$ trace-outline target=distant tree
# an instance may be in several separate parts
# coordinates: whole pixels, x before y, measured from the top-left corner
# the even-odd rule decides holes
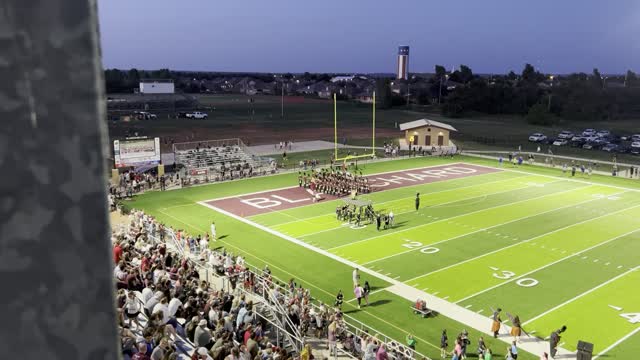
[[[509,80],[514,81],[518,79],[518,78],[517,74],[513,71],[511,71],[507,74],[506,78]]]
[[[522,79],[526,86],[527,85],[536,85],[540,82],[544,81],[545,77],[544,75],[535,69],[532,65],[527,63],[524,68],[521,75],[522,75]]]
[[[526,119],[528,123],[536,125],[549,126],[556,124],[558,121],[557,117],[547,111],[547,107],[544,105],[539,103],[532,106],[529,110],[526,116]]]
[[[445,77],[446,73],[446,70],[444,66],[440,65],[435,65],[435,76],[438,80]]]
[[[598,89],[602,89],[604,87],[604,83],[603,78],[598,69],[594,67],[591,78],[591,85]]]
[[[473,74],[471,69],[468,66],[464,65],[460,65],[460,74],[462,82],[462,83],[466,83],[470,82],[473,78]]]
[[[386,109],[391,108],[392,104],[392,94],[390,86],[390,82],[389,79],[376,79],[376,107],[382,109]]]

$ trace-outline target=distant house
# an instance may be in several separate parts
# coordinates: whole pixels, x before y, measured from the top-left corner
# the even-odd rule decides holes
[[[405,123],[400,124],[400,130],[404,132],[404,136],[406,143],[415,146],[449,146],[450,132],[458,132],[455,128],[448,124],[425,118]]]

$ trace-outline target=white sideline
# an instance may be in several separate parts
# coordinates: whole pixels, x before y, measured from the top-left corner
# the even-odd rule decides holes
[[[525,322],[521,325],[525,325],[534,321],[566,305],[587,295],[593,292],[598,289],[603,287],[631,273],[640,269],[640,266],[637,266],[604,282],[599,285],[580,294],[544,312]],[[619,236],[622,237],[628,235],[628,234]],[[637,232],[638,230],[632,231]]]
[[[626,340],[640,331],[640,327],[638,327],[620,339],[618,340],[608,347],[601,352],[600,352],[592,359],[594,360],[598,359],[601,356],[605,354],[614,348],[618,345]]]
[[[537,200],[542,198],[587,188],[588,186],[585,187],[575,188],[558,192],[534,197],[503,204],[458,215],[452,217],[444,218],[429,223],[407,228],[397,231],[391,233],[383,234],[372,237],[354,242],[338,246],[328,249],[329,250],[333,250],[376,239],[378,238],[400,233],[426,226],[447,221],[469,215],[471,215],[485,211],[521,203],[528,201]],[[498,192],[490,194],[491,195],[510,192],[527,188],[528,186],[525,187]],[[559,181],[548,183],[551,184],[559,182]]]
[[[440,269],[435,270],[429,273],[407,280],[405,281],[413,281],[420,278],[428,276],[433,274],[468,262],[473,261],[498,252],[517,246],[557,232],[562,231],[575,226],[592,221],[624,211],[640,206],[639,204],[635,206],[631,207],[595,217],[590,219],[585,220],[542,234],[515,244],[483,254],[479,256],[462,261]]]
[[[479,295],[492,290],[499,287],[520,279],[527,276],[563,261],[586,252],[624,237],[634,233],[640,230],[639,228],[621,235],[616,236],[603,242],[599,243],[588,248],[577,252],[535,269],[527,272],[518,276],[512,278],[506,281],[483,290],[474,294],[468,296],[460,300],[456,301],[456,303],[462,302]],[[543,313],[524,323],[523,325],[536,319],[540,317],[546,313]],[[597,288],[591,289],[593,290]]]
[[[325,256],[353,268],[358,268],[363,272],[383,280],[394,285],[389,288],[389,291],[411,302],[418,298],[424,299],[430,304],[430,308],[453,320],[463,323],[485,334],[492,335],[489,331],[492,321],[488,318],[454,304],[448,302],[435,296],[425,293],[399,281],[342,258],[325,250],[316,247],[256,223],[250,220],[228,212],[218,208],[205,202],[197,202],[201,205],[228,216],[246,224],[251,225],[266,232]],[[536,339],[535,341],[527,342],[520,345],[520,348],[535,355],[540,354],[549,348],[548,343],[542,340]],[[558,347],[558,354],[562,354],[564,359],[575,359],[575,353]],[[499,338],[505,343],[510,344],[511,336],[503,337]],[[507,331],[511,331],[509,327],[505,325]]]
[[[467,233],[450,238],[438,241],[434,243],[424,244],[422,245],[426,246],[431,246],[443,243],[480,232],[484,231],[505,225],[515,222],[521,221],[529,218],[534,217],[561,210],[581,205],[598,200],[600,200],[595,198],[565,206],[560,207],[530,215],[514,219],[509,221],[483,228]],[[403,252],[391,255],[375,260],[362,264],[366,265],[411,252],[421,249],[423,247],[418,247]],[[500,234],[495,234],[496,236],[500,236]]]
[[[472,162],[470,163],[474,165],[491,169],[499,169],[505,171],[524,174],[534,175],[538,175],[542,177],[567,180],[573,182],[588,184],[593,185],[599,185],[607,187],[615,188],[621,190],[637,192],[640,192],[640,189],[629,188],[625,187],[597,182],[592,182],[584,180],[581,180],[569,177],[557,176],[542,174],[536,174],[535,172],[531,172],[520,170],[510,169],[486,165],[478,164]]]

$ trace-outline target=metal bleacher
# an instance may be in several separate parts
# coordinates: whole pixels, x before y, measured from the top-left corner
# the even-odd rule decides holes
[[[272,171],[272,167],[269,161],[253,154],[249,150],[240,139],[228,139],[181,143],[174,144],[173,149],[176,165],[184,167],[185,171],[185,177],[191,182],[202,182],[219,181],[265,174]]]

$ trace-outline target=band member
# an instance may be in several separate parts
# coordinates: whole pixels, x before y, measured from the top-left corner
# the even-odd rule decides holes
[[[382,215],[378,214],[376,216],[376,226],[378,232],[380,230],[381,222],[381,216]]]
[[[561,338],[560,334],[567,330],[566,326],[561,326],[563,327],[551,333],[550,338],[550,354],[552,358],[554,358],[557,352],[557,348]]]
[[[521,329],[521,323],[518,315],[517,315],[513,318],[512,322],[512,326],[510,334],[514,337],[514,341],[519,342],[519,339],[521,335],[522,330]]]
[[[416,195],[415,202],[415,208],[417,212],[419,209],[420,203],[420,199],[419,195],[421,194],[417,193]]]
[[[492,318],[493,320],[491,331],[494,335],[494,338],[497,338],[501,325],[500,312],[502,311],[499,307],[493,314]]]

